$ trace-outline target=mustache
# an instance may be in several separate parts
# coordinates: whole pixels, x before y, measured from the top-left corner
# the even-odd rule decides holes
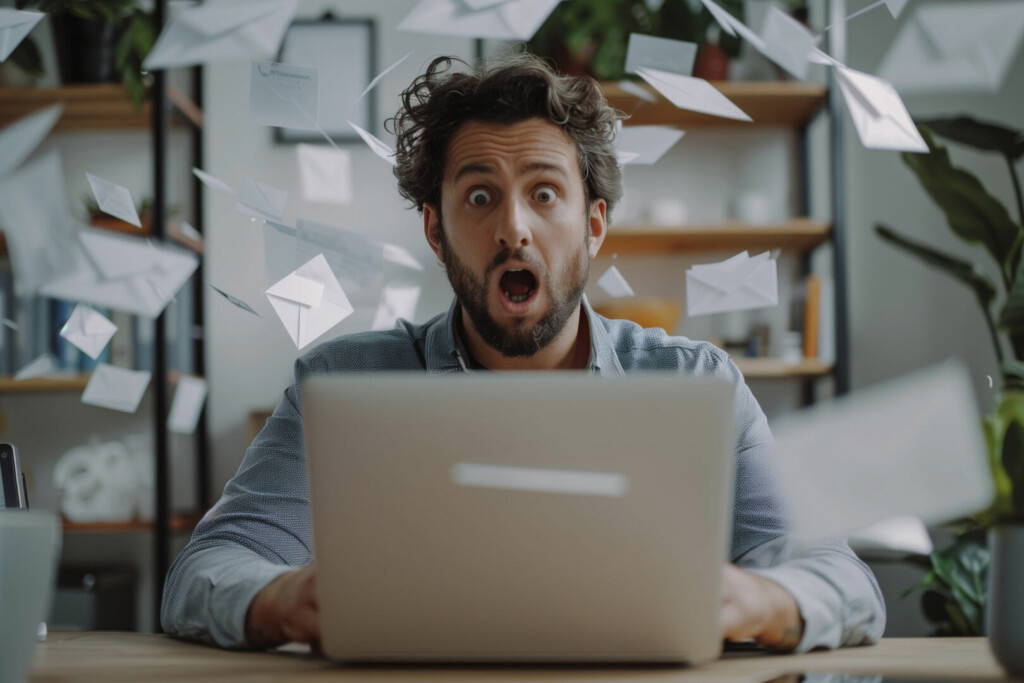
[[[516,260],[524,262],[528,264],[540,275],[544,275],[544,270],[541,264],[535,259],[528,255],[521,247],[513,251],[507,250],[498,253],[486,269],[485,274],[485,279],[489,278],[492,273],[510,260]]]

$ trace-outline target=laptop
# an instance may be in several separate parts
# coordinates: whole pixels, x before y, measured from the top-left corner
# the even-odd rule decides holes
[[[580,372],[479,373],[443,376],[407,373],[323,375],[309,379],[301,389],[312,509],[322,647],[326,657],[343,662],[604,663],[700,663],[720,656],[720,583],[731,535],[734,464],[733,385],[723,380],[665,374],[600,378]]]

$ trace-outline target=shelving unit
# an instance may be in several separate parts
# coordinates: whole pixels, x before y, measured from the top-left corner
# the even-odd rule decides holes
[[[160,71],[153,74],[153,86],[144,107],[136,108],[120,84],[79,85],[56,88],[0,88],[0,128],[57,102],[65,106],[54,133],[132,130],[149,133],[153,170],[153,205],[142,229],[114,220],[97,219],[93,227],[130,235],[172,240],[201,254],[202,243],[184,236],[167,219],[168,131],[172,125],[183,127],[191,136],[191,165],[202,167],[202,70],[198,67],[189,70],[191,99],[167,83],[166,75]],[[202,412],[194,440],[196,511],[184,514],[171,511],[170,438],[167,428],[170,392],[178,375],[169,368],[168,333],[164,313],[153,322],[152,380],[148,390],[151,400],[154,459],[154,506],[152,522],[134,521],[122,523],[79,524],[65,521],[63,527],[66,533],[145,533],[151,536],[154,573],[152,581],[154,625],[158,632],[162,588],[171,558],[170,554],[172,538],[193,528],[210,504],[210,471],[206,411]],[[82,392],[90,379],[85,373],[63,376],[16,381],[8,377],[0,377],[0,395],[16,398],[21,395]],[[205,375],[203,330],[204,296],[202,285],[191,287],[191,317],[188,327],[193,334],[186,339],[178,335],[175,342],[191,345],[191,366],[182,369],[199,376]],[[192,196],[191,223],[201,235],[203,228],[202,187],[194,178],[187,188]],[[154,2],[155,30],[159,31],[166,13],[166,0]],[[203,259],[191,282],[203,283]],[[171,102],[186,116],[171,117]],[[6,255],[6,245],[0,232],[0,256]]]
[[[797,130],[797,156],[802,167],[798,212],[801,216],[773,225],[755,225],[732,221],[714,225],[653,226],[649,225],[614,226],[601,249],[607,253],[622,255],[678,255],[706,252],[762,251],[772,249],[792,250],[799,254],[801,276],[811,273],[811,253],[825,243],[833,243],[836,363],[829,365],[811,357],[792,364],[775,358],[733,358],[746,378],[762,380],[794,380],[802,382],[802,404],[814,403],[816,380],[833,376],[837,395],[848,390],[848,344],[845,318],[846,304],[843,227],[840,220],[830,223],[809,218],[808,127],[820,113],[829,113],[832,126],[832,185],[835,217],[841,215],[840,172],[842,142],[835,110],[835,100],[829,88],[818,84],[798,82],[715,82],[714,86],[752,118],[752,123],[709,116],[679,109],[646,84],[637,83],[651,94],[654,102],[647,102],[626,91],[617,83],[603,83],[602,88],[610,104],[630,115],[624,125],[664,125],[688,130],[696,128],[779,127]]]

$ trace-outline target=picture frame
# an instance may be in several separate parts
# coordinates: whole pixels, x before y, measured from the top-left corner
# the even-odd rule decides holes
[[[321,128],[337,144],[363,143],[361,139],[346,122],[348,120],[377,135],[377,102],[375,90],[370,92],[360,99],[359,95],[375,76],[377,71],[377,25],[373,18],[337,17],[329,12],[317,19],[297,20],[290,25],[282,42],[277,62],[317,68],[319,81],[319,104],[318,117]],[[274,141],[279,144],[316,143],[328,143],[318,131],[287,128],[274,128]]]

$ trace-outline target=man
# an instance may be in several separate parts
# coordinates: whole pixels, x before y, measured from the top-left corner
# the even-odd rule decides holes
[[[714,346],[597,315],[582,295],[591,263],[605,238],[612,209],[621,196],[621,179],[612,142],[619,113],[609,107],[592,79],[559,77],[538,59],[522,54],[474,72],[452,71],[452,59],[439,58],[403,93],[401,111],[389,122],[397,136],[397,174],[400,192],[421,211],[426,239],[444,266],[456,297],[449,311],[420,326],[402,322],[392,331],[347,335],[320,346],[296,362],[296,380],[249,449],[242,465],[173,565],[165,587],[162,623],[166,632],[234,648],[263,648],[294,641],[318,645],[319,629],[299,394],[301,380],[312,372],[401,369],[443,373],[489,370],[579,369],[602,375],[657,369],[684,374],[713,374],[736,383],[737,459],[732,563],[723,568],[722,638],[733,641],[753,639],[770,648],[797,651],[875,642],[884,630],[884,605],[874,577],[843,540],[797,548],[787,541],[769,466],[771,437],[765,417],[733,363]]]

